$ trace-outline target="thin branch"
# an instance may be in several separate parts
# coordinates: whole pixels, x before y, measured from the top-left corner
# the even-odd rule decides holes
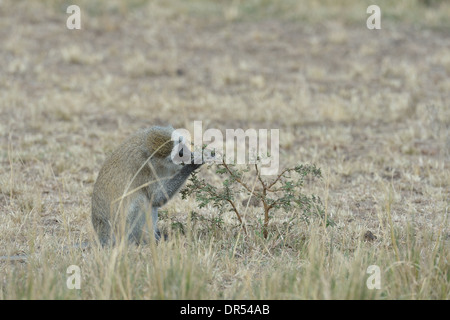
[[[247,235],[246,227],[245,226],[237,209],[233,201],[229,199],[226,199],[226,201],[228,201],[232,207],[237,216],[240,223],[246,235]]]
[[[264,190],[268,189],[267,188],[266,184],[265,184],[260,175],[257,164],[255,162],[255,167],[257,175],[258,178]]]
[[[293,170],[292,168],[287,168],[283,170],[277,177],[267,188],[267,190],[271,191],[270,188],[277,183],[282,176],[286,173]]]
[[[246,190],[250,192],[250,194],[254,194],[250,188],[244,183],[234,174],[233,173],[230,168],[226,165],[225,160],[223,160],[223,163],[222,163],[225,168],[235,180],[237,182],[243,186]]]

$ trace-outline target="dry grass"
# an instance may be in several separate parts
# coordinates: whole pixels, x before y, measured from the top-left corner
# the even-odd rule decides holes
[[[82,31],[65,29],[67,1],[23,1],[2,0],[0,6],[0,68],[0,255],[28,254],[27,261],[0,261],[0,298],[129,299],[143,298],[236,299],[319,299],[450,299],[448,206],[450,195],[450,39],[449,28],[450,5],[441,0],[426,8],[413,1],[376,1],[382,9],[382,30],[371,31],[366,28],[368,2],[314,0],[301,5],[294,1],[192,1],[109,1],[103,5],[90,1],[79,1],[82,12]],[[133,131],[154,123],[191,128],[194,120],[202,120],[205,128],[280,128],[281,166],[313,162],[323,169],[324,180],[308,186],[308,191],[320,195],[337,225],[325,229],[319,220],[307,225],[293,213],[272,218],[269,240],[262,239],[256,231],[243,238],[232,213],[226,216],[223,229],[215,229],[208,223],[193,224],[186,216],[192,209],[209,218],[217,214],[213,208],[198,210],[193,199],[182,201],[179,196],[167,205],[161,226],[170,233],[175,222],[184,226],[187,234],[173,233],[171,240],[156,246],[63,251],[61,246],[93,240],[94,233],[90,224],[90,200],[93,184],[106,155]],[[79,265],[82,272],[81,290],[68,290],[66,284],[68,265]],[[368,290],[366,267],[377,264],[381,270],[381,290]],[[246,215],[250,226],[256,226],[261,209],[250,207]],[[214,183],[218,178],[204,167],[200,172]],[[369,229],[377,239],[363,239]]]

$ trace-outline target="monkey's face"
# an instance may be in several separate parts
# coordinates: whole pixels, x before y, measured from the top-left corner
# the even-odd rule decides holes
[[[173,148],[171,154],[172,163],[176,164],[183,165],[182,166],[190,164],[203,164],[202,157],[202,150],[196,151],[192,151],[191,147],[189,142],[186,142],[185,137],[175,130],[172,136],[172,140],[174,143]]]
[[[172,151],[171,156],[172,161],[174,164],[178,164],[182,166],[193,162],[193,154],[189,148],[185,143],[180,140],[174,147]]]

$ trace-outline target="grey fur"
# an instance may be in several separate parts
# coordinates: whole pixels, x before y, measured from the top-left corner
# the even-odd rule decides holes
[[[202,165],[200,164],[173,164],[170,153],[174,147],[171,141],[172,127],[152,127],[136,133],[118,147],[105,162],[99,174],[93,190],[92,203],[92,223],[102,245],[113,244],[122,238],[138,244],[148,239],[148,234],[153,234],[157,241],[161,238],[157,225],[158,215],[158,209],[169,201],[178,191],[192,172]],[[148,230],[149,224],[153,225],[153,231]],[[150,216],[151,220],[147,221]]]

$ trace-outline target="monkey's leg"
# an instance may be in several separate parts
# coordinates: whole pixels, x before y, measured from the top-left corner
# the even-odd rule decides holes
[[[147,216],[147,219],[145,227],[145,233],[147,237],[144,239],[148,240],[149,238],[153,236],[157,243],[160,239],[162,237],[157,224],[158,222],[158,207],[152,207],[151,210],[151,217]]]
[[[95,230],[96,230],[100,244],[103,246],[107,245],[114,244],[114,239],[112,235],[112,229],[110,224],[108,220],[93,215],[92,218],[93,225]]]
[[[130,242],[134,242],[139,245],[143,240],[143,229],[146,224],[146,214],[149,207],[149,203],[145,196],[139,196],[131,201],[127,217],[127,225],[126,227],[127,237]]]
[[[159,229],[157,225],[158,221],[158,207],[152,207],[151,223],[153,228],[153,234],[155,238],[156,241],[159,241],[161,237],[161,235]]]

